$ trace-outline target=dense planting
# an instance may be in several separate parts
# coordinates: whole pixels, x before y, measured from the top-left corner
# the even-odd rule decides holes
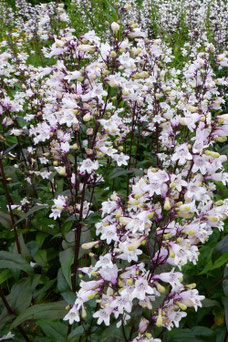
[[[0,84],[0,221],[1,232],[0,271],[0,336],[0,340],[31,341],[123,341],[128,342],[194,341],[227,342],[228,304],[227,265],[228,253],[225,221],[228,215],[227,181],[227,154],[228,117],[226,106],[226,96],[228,55],[225,50],[227,13],[224,1],[117,1],[69,1],[64,3],[30,4],[23,0],[17,0],[11,4],[1,3]]]

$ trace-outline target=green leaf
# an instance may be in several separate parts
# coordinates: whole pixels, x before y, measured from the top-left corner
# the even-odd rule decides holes
[[[213,257],[213,261],[214,260],[223,254],[227,252],[228,252],[228,235],[226,235],[216,246],[214,249],[212,259]]]
[[[38,250],[36,254],[35,254],[33,258],[34,258],[35,262],[39,264],[41,267],[45,267],[47,263],[47,250],[43,249],[42,250]]]
[[[0,269],[5,269],[22,270],[27,273],[32,273],[33,271],[33,269],[20,254],[15,254],[10,252],[2,251],[0,253]]]
[[[132,168],[128,170],[121,168],[116,168],[110,173],[109,178],[109,179],[113,179],[123,175],[131,174],[132,173],[136,175],[143,175],[143,171],[139,169],[135,168]]]
[[[70,289],[69,285],[66,280],[64,276],[61,267],[58,271],[57,280],[57,287],[60,293],[63,292],[69,291]]]
[[[220,306],[219,302],[218,301],[207,298],[206,298],[202,301],[202,305],[205,309],[206,308],[218,306]]]
[[[201,326],[197,326],[190,329],[174,329],[168,334],[168,338],[167,341],[170,342],[200,342],[204,341],[209,342],[208,338],[213,338],[213,342],[214,340],[214,333],[211,329]]]
[[[44,232],[38,232],[36,236],[36,242],[38,242],[39,246],[42,247],[43,243],[44,242],[46,237],[48,237],[48,234]]]
[[[21,249],[21,255],[25,258],[29,257],[30,255],[29,251],[25,243],[24,239],[23,234],[20,234],[18,238]],[[17,248],[16,241],[14,245],[13,251],[16,255],[17,252]]]
[[[40,301],[44,298],[45,298],[46,295],[48,290],[52,287],[56,280],[56,278],[45,282],[45,284],[42,288],[35,292],[33,296],[35,300],[36,299],[39,302]]]
[[[59,253],[59,258],[61,266],[62,271],[65,278],[71,289],[72,289],[71,278],[71,267],[73,263],[74,259],[74,252],[73,248],[69,248]]]
[[[68,337],[67,342],[75,342],[75,337],[77,336],[81,336],[83,334],[84,330],[82,326],[79,326],[73,330]]]
[[[5,298],[10,306],[15,312],[16,314],[20,314],[24,312],[29,306],[31,304],[32,296],[31,280],[29,279],[23,279],[18,283],[13,285],[9,295]],[[7,316],[9,315],[7,310],[4,308],[0,317],[0,322]]]
[[[48,208],[48,205],[44,204],[46,205],[43,204],[42,205],[38,205],[34,207],[21,217],[16,223],[16,225],[27,218],[28,217],[34,213],[40,210]]]
[[[38,304],[28,308],[25,312],[18,316],[11,325],[10,329],[12,329],[16,327],[23,322],[29,320],[43,319],[52,320],[62,319],[66,314],[66,310],[65,309],[66,305],[66,301],[58,301],[60,302],[56,302],[45,304]]]
[[[12,275],[10,271],[8,270],[4,270],[0,272],[0,285],[5,282],[5,281],[11,277],[12,277]]]
[[[116,324],[112,324],[112,325],[104,329],[100,336],[100,341],[105,342],[116,342],[120,340],[121,341],[123,337],[122,330],[116,327]],[[125,327],[125,331],[127,329],[129,329],[129,327]],[[129,333],[127,332],[126,334],[128,335]]]
[[[228,297],[228,268],[226,267],[225,266],[224,273],[224,278],[227,277],[227,278],[223,280],[223,290],[226,297]]]
[[[72,305],[75,303],[76,298],[76,294],[74,292],[70,291],[65,291],[67,292],[62,292],[61,294],[63,298],[67,304]]]
[[[54,339],[54,341],[63,342],[65,342],[66,337],[67,333],[67,326],[63,323],[59,322],[56,322],[40,320],[35,323],[43,330],[43,332],[49,337],[55,338]]]
[[[228,298],[227,296],[224,300],[225,314],[225,319],[227,330],[228,328]]]
[[[199,273],[200,275],[203,274],[208,273],[206,272],[211,271],[218,268],[222,266],[226,263],[228,262],[228,252],[225,253],[213,263],[211,260],[209,262],[201,272]]]
[[[0,211],[0,224],[5,228],[10,229],[12,224],[11,221],[11,219],[9,214],[2,211]]]

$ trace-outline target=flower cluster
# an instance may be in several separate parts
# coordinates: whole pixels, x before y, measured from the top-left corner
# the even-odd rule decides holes
[[[208,14],[209,1],[194,1],[194,7],[187,1],[179,13],[180,1],[154,1],[156,15],[162,30],[174,34],[182,19],[188,28],[189,41],[180,49],[181,60],[180,64],[175,63],[175,53],[160,33],[155,40],[148,23],[152,14],[147,1],[144,9],[137,13],[135,2],[119,4],[120,15],[128,13],[123,21],[109,23],[109,33],[106,40],[102,39],[92,29],[78,38],[74,34],[75,30],[67,26],[69,19],[61,4],[52,3],[33,7],[23,0],[16,0],[18,11],[15,31],[1,42],[0,73],[3,78],[0,90],[0,120],[2,127],[2,146],[0,157],[7,156],[30,190],[17,205],[10,198],[8,208],[12,217],[15,210],[26,213],[35,206],[43,205],[54,225],[62,219],[74,222],[72,229],[75,235],[74,276],[79,270],[82,278],[77,292],[76,280],[72,280],[72,288],[76,293],[76,300],[65,317],[72,324],[86,318],[88,301],[92,300],[97,302],[93,315],[99,325],[103,323],[108,326],[114,321],[123,327],[131,321],[134,311],[140,310],[141,318],[131,338],[132,342],[160,342],[159,338],[154,338],[154,326],[170,329],[178,326],[188,307],[201,308],[204,296],[200,295],[194,284],[185,284],[182,268],[189,262],[196,264],[199,256],[199,245],[206,242],[215,228],[223,230],[224,221],[228,215],[228,200],[215,201],[216,182],[228,183],[228,176],[223,165],[227,160],[226,155],[218,152],[219,145],[226,141],[228,133],[228,114],[223,113],[225,78],[219,76],[219,72],[228,65],[227,51],[221,51],[221,46],[224,41],[224,11],[222,6],[219,27],[216,19],[211,19],[215,28],[213,40],[208,37],[206,30],[206,18],[210,18],[218,7],[218,1],[214,1]],[[81,233],[87,218],[96,211],[100,211],[101,219],[95,224],[94,241],[81,241]],[[110,188],[110,179],[115,178],[115,171],[127,179],[120,192]],[[79,247],[84,250],[91,265],[79,267]],[[32,46],[37,49],[38,62],[32,63],[33,50],[26,52],[25,46]],[[144,25],[132,20],[139,15],[146,19]],[[148,159],[145,164],[142,146],[146,149]],[[9,11],[5,20],[13,20],[13,14]],[[102,189],[102,195],[96,197],[97,188]],[[197,10],[201,16],[193,15]],[[158,15],[164,11],[164,18]]]

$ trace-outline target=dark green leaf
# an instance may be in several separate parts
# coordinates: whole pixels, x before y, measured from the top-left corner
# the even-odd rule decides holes
[[[60,302],[56,302],[45,304],[38,304],[28,308],[27,310],[17,317],[10,327],[10,329],[12,329],[16,327],[23,322],[29,320],[41,319],[54,320],[61,319],[66,315],[66,311],[65,309],[66,305],[66,301],[58,301]]]
[[[0,224],[5,228],[10,229],[11,225],[12,225],[11,223],[11,219],[9,214],[2,211],[0,211]]]
[[[27,273],[29,273],[33,272],[33,269],[20,254],[15,254],[10,252],[2,251],[0,253],[0,269],[5,269],[3,268],[17,270],[22,270]]]
[[[56,322],[40,320],[35,323],[39,326],[40,326],[44,333],[49,337],[55,338],[54,339],[54,341],[63,342],[65,342],[67,333],[67,327],[64,323],[58,322]]]
[[[214,249],[212,259],[213,257],[213,260],[217,259],[220,256],[226,252],[228,252],[228,235],[226,235],[216,246]]]
[[[65,278],[70,287],[71,288],[72,288],[71,279],[71,267],[73,263],[74,259],[74,252],[73,248],[69,248],[59,253],[59,258],[61,266],[62,271]]]
[[[227,330],[228,328],[228,298],[227,296],[224,300],[225,314],[225,319]]]
[[[48,208],[48,205],[44,204],[46,205],[38,205],[34,207],[21,217],[16,223],[16,225],[20,222],[24,220],[31,215],[36,212],[40,210]]]
[[[83,327],[81,326],[79,326],[73,330],[68,337],[67,342],[75,342],[75,337],[78,336],[82,335],[84,331]]]
[[[10,271],[8,270],[4,270],[0,271],[0,285],[5,282],[5,281],[11,277],[12,277],[12,275]]]
[[[228,267],[225,266],[224,273],[224,277],[225,279],[223,281],[223,290],[226,297],[228,297]]]

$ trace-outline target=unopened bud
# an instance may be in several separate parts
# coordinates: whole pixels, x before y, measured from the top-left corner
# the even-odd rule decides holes
[[[161,311],[161,309],[159,309],[159,314],[156,321],[156,325],[157,327],[161,327],[163,322]]]
[[[170,246],[169,248],[169,256],[172,258],[176,257],[175,256],[175,254],[172,248]]]
[[[98,292],[96,291],[88,295],[88,299],[93,299],[95,297]]]
[[[111,59],[112,58],[116,57],[116,52],[114,51],[113,50],[110,54]]]
[[[139,239],[134,242],[128,246],[128,250],[130,251],[134,251],[140,246],[142,241],[144,238],[145,237],[143,237]]]
[[[137,199],[141,198],[144,194],[145,193],[140,193],[138,195],[137,193],[134,197],[136,198],[134,199]]]
[[[166,210],[166,211],[170,210],[171,206],[170,201],[168,197],[166,197],[164,205],[164,210]]]
[[[160,293],[164,293],[166,291],[165,287],[160,284],[160,283],[156,281],[155,284],[157,289]]]
[[[123,283],[119,278],[118,283],[119,287],[121,287],[122,289],[123,285]]]
[[[187,110],[193,113],[194,112],[195,112],[199,109],[197,107],[190,105],[188,107],[187,105]]]
[[[217,152],[212,151],[208,150],[207,149],[204,153],[209,156],[212,156],[214,158],[219,158],[220,156],[221,155]]]
[[[227,141],[227,137],[225,136],[216,136],[215,139],[216,141],[221,142],[226,142]]]
[[[215,216],[205,216],[209,221],[216,222],[218,221],[218,218]]]
[[[72,147],[74,150],[78,149],[78,147],[77,143],[76,143],[72,145]]]
[[[154,217],[155,213],[154,211],[149,213],[148,212],[147,216],[150,220],[151,219]]]
[[[119,31],[120,27],[120,25],[118,23],[114,22],[111,24],[111,28],[114,33],[117,33]]]
[[[179,207],[179,211],[182,212],[189,212],[191,208],[191,207],[187,205],[183,205]]]
[[[145,333],[145,335],[147,338],[151,338],[152,336],[152,334],[150,333]]]
[[[131,220],[131,218],[125,217],[120,217],[119,220],[120,224],[125,225],[127,225]]]
[[[181,232],[187,235],[193,235],[196,233],[192,230],[185,230],[187,231],[183,231]]]
[[[116,218],[120,218],[122,214],[122,212],[121,208],[119,208],[116,214]]]
[[[87,314],[85,309],[83,305],[82,307],[82,318],[86,318]]]
[[[179,307],[179,308],[183,310],[187,310],[187,306],[182,303],[178,301],[176,303]]]
[[[91,121],[89,120],[93,117],[88,113],[83,116],[83,121],[86,122]]]
[[[186,285],[188,287],[186,288],[193,289],[196,287],[196,283],[193,283]]]
[[[81,246],[82,249],[88,249],[92,248],[100,242],[98,241],[92,241],[94,242],[83,243]]]
[[[134,281],[134,280],[135,279],[131,278],[127,280],[128,285],[131,285],[129,286],[133,285]]]

